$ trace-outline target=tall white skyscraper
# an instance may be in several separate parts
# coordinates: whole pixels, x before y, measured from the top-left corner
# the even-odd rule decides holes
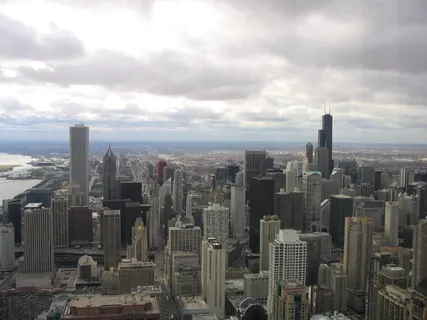
[[[183,191],[184,187],[184,181],[183,174],[182,170],[178,169],[174,171],[173,190],[173,209],[179,214],[181,214],[183,210],[183,200],[184,195]]]
[[[244,176],[243,172],[238,172],[236,175],[235,184],[231,185],[231,198],[230,205],[231,227],[233,236],[237,238],[245,238],[245,197]]]
[[[70,183],[74,184],[78,184],[80,186],[80,190],[83,194],[83,205],[88,205],[89,193],[89,127],[85,126],[81,123],[69,128],[70,158]]]
[[[5,272],[12,271],[15,267],[15,248],[14,229],[13,224],[0,224],[0,271]]]
[[[288,162],[285,170],[286,176],[286,192],[293,192],[298,185],[298,165],[299,167],[298,161],[292,161]]]
[[[229,208],[225,207],[218,204],[214,204],[204,209],[203,215],[204,231],[204,240],[208,240],[208,238],[215,237],[220,244],[227,246],[228,242],[229,226]]]
[[[296,230],[290,229],[281,229],[276,239],[270,243],[269,261],[269,274],[268,287],[269,291],[267,303],[267,309],[269,316],[272,315],[275,295],[274,293],[280,280],[296,280],[305,285],[306,279],[307,242],[300,240],[299,235]]]
[[[265,270],[269,270],[269,245],[271,241],[274,241],[280,229],[281,223],[280,219],[276,216],[264,216],[260,223],[260,269],[261,271]]]
[[[398,202],[386,202],[385,209],[385,224],[384,235],[390,239],[392,247],[393,246],[398,246],[398,236],[399,226],[400,208],[398,204]]]
[[[216,315],[218,319],[222,319],[225,314],[225,276],[227,260],[227,247],[225,247],[216,240],[216,238],[210,238],[207,240],[203,241],[202,248],[202,287],[203,295],[209,307],[210,311]]]
[[[318,228],[320,224],[321,203],[322,197],[322,173],[317,171],[304,172],[303,177],[302,190],[304,193],[304,202],[305,214],[304,212],[305,225],[304,227],[306,232],[311,232],[313,228],[314,223]]]

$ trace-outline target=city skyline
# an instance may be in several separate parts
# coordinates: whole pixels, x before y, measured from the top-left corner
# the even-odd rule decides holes
[[[90,129],[94,140],[127,140],[138,134],[159,139],[191,140],[200,137],[207,140],[253,140],[315,141],[319,120],[324,112],[324,103],[329,100],[334,118],[334,140],[344,142],[423,143],[423,120],[427,115],[423,85],[427,75],[427,64],[422,57],[427,10],[425,3],[399,5],[398,1],[365,4],[359,1],[317,3],[302,1],[296,5],[281,1],[253,1],[249,7],[242,1],[135,1],[126,1],[119,6],[113,1],[91,1],[91,6],[83,6],[76,1],[5,1],[0,6],[0,71],[0,140],[32,139],[35,132],[42,141],[54,135],[65,141],[68,127],[76,123],[85,123]]]

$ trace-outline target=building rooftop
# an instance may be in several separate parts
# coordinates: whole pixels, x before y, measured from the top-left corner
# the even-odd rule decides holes
[[[268,272],[263,272],[261,273],[257,273],[245,274],[244,277],[246,279],[264,278],[268,278],[269,275]]]
[[[25,209],[34,209],[41,208],[43,207],[43,203],[31,203],[27,204],[24,208]]]
[[[76,285],[77,269],[66,268],[67,269],[59,269],[56,274],[55,277],[54,284],[55,288],[62,288],[66,291],[70,292],[75,291],[76,287]]]
[[[194,310],[205,309],[209,309],[204,299],[200,296],[184,296],[179,298],[180,303],[185,310]]]
[[[218,319],[214,313],[204,313],[202,314],[193,314],[192,316],[192,320],[218,320]]]
[[[25,287],[34,287],[44,289],[49,289],[53,287],[52,284],[52,274],[50,273],[40,273],[36,274],[18,274],[18,275],[15,280],[16,282],[16,288]]]

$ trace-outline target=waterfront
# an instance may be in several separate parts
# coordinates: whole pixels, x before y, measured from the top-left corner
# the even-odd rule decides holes
[[[7,180],[4,178],[0,178],[0,207],[4,199],[10,199],[41,182],[42,180],[35,179],[25,180]],[[33,160],[33,158],[27,156],[19,155],[13,155],[2,153],[0,153],[0,165],[19,165],[19,167],[15,167],[12,171],[23,171],[32,167],[27,163]]]

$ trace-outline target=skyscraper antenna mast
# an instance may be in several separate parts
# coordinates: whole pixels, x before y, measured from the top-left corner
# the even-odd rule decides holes
[[[328,101],[329,105],[329,116],[331,113],[331,108],[330,101]]]
[[[324,114],[326,114],[326,102],[325,100],[324,107]]]

